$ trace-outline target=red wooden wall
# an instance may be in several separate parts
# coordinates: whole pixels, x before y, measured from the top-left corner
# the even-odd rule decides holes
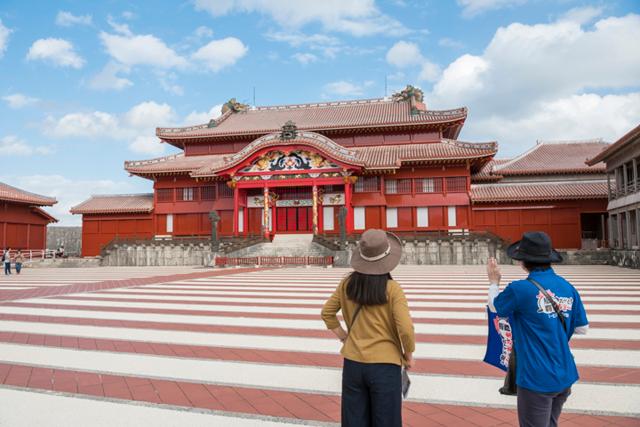
[[[82,236],[82,256],[95,256],[99,255],[102,248],[116,237],[126,239],[148,239],[153,237],[153,219],[151,214],[142,213],[139,214],[113,215],[115,214],[83,215]]]
[[[518,241],[525,231],[543,231],[549,234],[556,248],[567,249],[576,249],[581,247],[581,213],[606,213],[607,202],[604,198],[599,200],[567,201],[540,203],[514,204],[484,204],[472,206],[473,229],[489,231],[510,242]]]
[[[46,227],[50,221],[36,211],[29,205],[9,202],[5,201],[0,201],[0,244],[2,248],[42,250],[46,248]]]

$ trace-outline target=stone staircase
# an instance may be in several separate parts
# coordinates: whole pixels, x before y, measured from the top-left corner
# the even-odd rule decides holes
[[[276,234],[271,242],[266,242],[255,244],[251,246],[227,253],[224,255],[232,257],[280,256],[291,257],[306,256],[314,257],[327,256],[332,256],[335,252],[313,241],[313,234]]]

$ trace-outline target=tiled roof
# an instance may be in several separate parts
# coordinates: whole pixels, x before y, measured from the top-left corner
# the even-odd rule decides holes
[[[556,141],[540,142],[527,152],[501,165],[495,167],[493,172],[504,176],[511,175],[533,175],[558,174],[603,173],[605,169],[602,163],[589,167],[585,163],[586,159],[593,157],[610,145],[599,139],[594,140],[570,141]]]
[[[57,203],[57,199],[40,195],[16,188],[7,184],[0,182],[0,200],[3,200],[21,203],[25,203],[37,206],[50,206]]]
[[[487,182],[498,181],[502,179],[502,175],[493,173],[495,167],[503,164],[511,160],[509,159],[492,159],[485,164],[482,168],[471,176],[472,182]]]
[[[88,214],[111,213],[148,213],[153,211],[153,194],[124,194],[122,195],[94,195],[89,199],[70,209],[71,214]]]
[[[444,139],[439,143],[432,143],[376,146],[366,147],[358,147],[354,148],[358,156],[364,163],[366,169],[388,169],[399,168],[402,163],[423,161],[434,162],[458,159],[476,159],[495,155],[497,148],[496,142],[482,143],[468,143],[452,140]]]
[[[226,136],[235,135],[259,135],[279,131],[284,124],[290,120],[294,122],[299,130],[323,130],[361,128],[431,124],[452,124],[465,121],[467,114],[467,108],[448,110],[425,110],[412,114],[410,103],[406,101],[396,101],[384,99],[365,100],[265,107],[259,107],[240,112],[228,111],[217,119],[213,128],[206,124],[196,126],[177,128],[156,128],[156,136],[166,140],[177,140],[189,138]],[[448,136],[457,137],[457,132]]]
[[[58,219],[54,217],[44,210],[39,207],[33,207],[32,210],[36,213],[49,220],[50,223],[57,222],[58,222]]]
[[[513,184],[509,183],[485,184],[472,184],[471,189],[471,200],[476,203],[499,202],[506,202],[566,200],[592,199],[607,198],[607,185],[606,181],[598,180],[599,181],[549,182],[523,183]]]
[[[224,154],[210,155],[186,156],[182,153],[179,154],[146,160],[136,161],[125,161],[125,170],[133,174],[142,174],[192,172],[207,165],[220,163],[228,155]]]
[[[498,146],[495,142],[481,143],[469,143],[445,139],[438,143],[432,143],[374,146],[366,147],[352,147],[346,150],[355,154],[353,164],[363,164],[365,169],[395,169],[400,167],[402,163],[423,161],[432,162],[485,158],[495,155]],[[191,172],[193,176],[210,176],[230,162],[229,155],[219,155],[185,156],[181,154],[144,161],[130,161],[125,163],[126,170],[133,174],[146,175],[160,173],[183,172]],[[348,163],[346,159],[341,159]]]
[[[589,165],[593,165],[605,160],[633,141],[640,141],[640,125],[639,125],[628,132],[618,140],[594,156],[588,159],[586,163]]]

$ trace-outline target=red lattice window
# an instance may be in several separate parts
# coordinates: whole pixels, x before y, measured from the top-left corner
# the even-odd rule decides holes
[[[226,183],[227,182],[219,182],[217,187],[218,195],[219,198],[232,198],[234,194],[234,193],[233,189],[229,187]]]
[[[160,202],[173,202],[173,188],[161,188],[163,189],[158,189],[156,190],[157,196],[157,201]]]
[[[200,192],[201,190],[201,200],[215,200],[215,190],[216,190],[215,186],[203,186],[205,187],[201,187]]]
[[[467,181],[466,177],[446,177],[446,186],[447,192],[453,192],[451,193],[460,192],[467,192]]]
[[[378,192],[380,189],[380,182],[379,177],[375,176],[371,177],[367,177],[361,176],[355,183],[354,188],[354,192],[358,193],[369,192]]]
[[[411,193],[411,179],[386,179],[385,182],[385,194],[404,194]]]
[[[177,188],[176,190],[177,200],[180,201],[192,201],[197,200],[197,190],[199,189],[192,187],[186,187],[182,188]]]
[[[416,193],[442,193],[442,182],[443,184],[442,178],[420,178],[415,180]]]

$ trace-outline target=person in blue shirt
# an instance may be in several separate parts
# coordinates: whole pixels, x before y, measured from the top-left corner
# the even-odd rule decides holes
[[[545,232],[526,232],[521,240],[508,247],[507,253],[512,259],[520,261],[522,267],[528,274],[527,279],[512,281],[501,293],[500,288],[501,273],[495,258],[488,261],[487,271],[490,284],[488,301],[489,309],[501,317],[510,317],[517,361],[516,366],[517,404],[520,427],[556,427],[564,403],[571,393],[571,386],[580,378],[569,345],[572,334],[586,334],[588,327],[586,312],[578,292],[570,283],[555,272],[550,264],[563,261],[561,255],[553,249],[550,237]],[[533,282],[537,282],[554,301],[565,320],[566,330],[552,305]]]

